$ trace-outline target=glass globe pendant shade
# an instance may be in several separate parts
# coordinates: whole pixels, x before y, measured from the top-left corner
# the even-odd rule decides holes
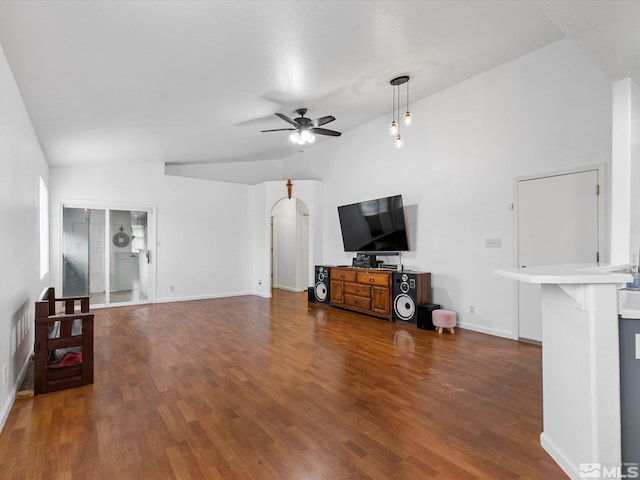
[[[315,141],[315,137],[312,133],[307,130],[303,130],[300,135],[302,143],[300,144],[308,143],[312,143]]]
[[[289,138],[292,143],[300,145],[303,145],[307,143],[312,143],[315,141],[315,137],[312,133],[307,130],[300,131],[296,131],[290,134]]]
[[[300,144],[301,138],[300,133],[296,131],[296,132],[291,133],[289,137],[290,141],[295,144]]]

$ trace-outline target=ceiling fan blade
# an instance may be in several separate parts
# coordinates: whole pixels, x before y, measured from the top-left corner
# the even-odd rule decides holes
[[[275,113],[276,117],[277,116],[286,122],[296,127],[300,126],[299,125],[297,122],[285,115],[281,113]]]
[[[295,131],[299,129],[295,128],[282,128],[280,129],[276,129],[262,130],[259,132],[267,132],[284,131]]]
[[[312,128],[308,130],[314,134],[318,134],[332,136],[341,136],[341,132],[323,128]]]
[[[318,127],[322,125],[326,124],[335,120],[335,116],[324,116],[311,121],[313,127]]]

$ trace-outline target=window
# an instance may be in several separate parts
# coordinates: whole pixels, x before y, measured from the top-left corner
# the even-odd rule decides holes
[[[49,208],[48,189],[44,179],[40,176],[39,193],[39,220],[40,242],[40,279],[43,279],[49,272]]]

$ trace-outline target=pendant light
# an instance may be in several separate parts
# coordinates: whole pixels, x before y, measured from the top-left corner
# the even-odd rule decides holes
[[[400,76],[391,80],[390,83],[393,89],[393,95],[392,110],[393,120],[390,126],[390,132],[395,138],[395,144],[398,149],[402,146],[402,138],[399,131],[400,111],[400,85],[406,84],[406,112],[404,116],[404,122],[407,127],[412,123],[412,117],[409,108],[409,95],[408,84],[410,77],[408,76]],[[395,121],[397,117],[398,122]],[[397,103],[396,100],[396,95],[397,97]]]
[[[412,118],[411,114],[409,110],[409,79],[407,76],[406,89],[406,111],[404,121],[406,126],[409,126],[412,122]]]

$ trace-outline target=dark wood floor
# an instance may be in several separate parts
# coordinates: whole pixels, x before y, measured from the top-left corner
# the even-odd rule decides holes
[[[567,478],[538,444],[541,427],[541,347],[457,329],[455,335],[437,333],[306,302],[306,295],[274,291],[274,298],[244,297],[97,310],[95,321],[95,385],[17,400],[0,437],[0,476],[4,479],[332,479],[562,479]]]

